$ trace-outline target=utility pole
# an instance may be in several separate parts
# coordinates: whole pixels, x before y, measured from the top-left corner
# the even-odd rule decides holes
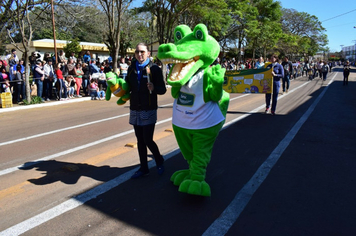
[[[354,44],[354,46],[352,47],[354,47],[352,51],[354,54],[353,56],[355,61],[356,61],[356,40],[352,40],[352,41]],[[355,29],[355,26],[354,27]]]
[[[51,4],[52,16],[53,34],[54,49],[55,53],[55,65],[57,65],[58,61],[57,53],[56,40],[56,35],[55,31],[56,33],[55,26],[54,11],[54,7],[53,0],[51,0]]]
[[[150,35],[151,47],[150,51],[152,58],[153,56],[153,41],[152,43],[153,39],[153,15],[151,15],[151,30],[150,28],[151,34]]]

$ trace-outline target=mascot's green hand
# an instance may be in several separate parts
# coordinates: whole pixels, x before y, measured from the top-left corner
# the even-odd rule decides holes
[[[206,101],[205,99],[206,102],[210,100],[216,102],[217,102],[221,99],[223,92],[222,88],[224,80],[225,68],[221,68],[221,66],[219,65],[214,65],[216,66],[206,68],[204,72],[204,79],[207,85],[205,89]]]

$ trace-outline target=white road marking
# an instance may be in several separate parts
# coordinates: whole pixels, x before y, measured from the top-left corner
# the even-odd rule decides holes
[[[18,139],[4,142],[0,143],[0,146],[2,146],[19,142],[29,140],[31,139],[40,137],[69,130],[79,128],[90,125],[98,123],[104,122],[115,119],[121,118],[129,115],[129,113],[127,113],[121,115],[107,118],[95,121],[82,124],[65,128],[51,131],[30,136],[23,138]],[[162,107],[170,106],[174,103],[170,103],[170,104],[159,106]]]
[[[139,167],[137,167],[109,181],[99,185],[96,187],[75,197],[68,200],[48,210],[26,220],[5,230],[0,232],[0,236],[17,235],[23,234],[27,231],[48,221],[56,217],[77,207],[82,205],[88,201],[114,188],[128,180],[137,171]],[[165,156],[166,160],[179,153],[179,149],[175,149]],[[148,164],[150,169],[155,166],[155,162],[151,161]]]
[[[90,143],[74,148],[58,153],[54,154],[38,159],[32,161],[27,164],[22,165],[8,168],[0,171],[0,176],[8,174],[23,168],[29,167],[34,164],[40,162],[52,159],[78,151],[108,141],[130,134],[134,132],[134,130],[129,130],[131,131],[126,131],[119,134],[115,135]],[[115,119],[130,115],[127,113],[122,115],[108,118],[79,125],[69,127],[39,134],[23,138],[0,143],[0,146],[2,146],[19,142],[48,135],[65,131],[86,126],[93,124]],[[160,121],[156,123],[158,125],[172,120],[169,117],[168,119]],[[162,107],[171,106],[172,103],[159,106]],[[245,96],[240,96],[233,99],[241,98]]]
[[[232,98],[230,98],[230,102],[231,101],[242,98],[246,96],[252,95],[250,94],[243,94],[243,95]]]
[[[15,235],[19,235],[40,225],[68,211],[69,211],[106,192],[128,180],[133,173],[138,169],[138,167],[121,175],[73,198],[64,202],[61,204],[35,216],[28,219],[1,232],[0,231],[0,236]],[[253,193],[257,190],[258,186],[251,194],[246,196],[250,190],[261,184],[267,176],[270,170],[266,171],[265,176],[257,179],[256,176],[258,177],[257,173],[263,171],[263,168],[273,168],[269,165],[273,156],[275,163],[278,159],[278,151],[276,156],[274,152],[281,149],[278,145],[275,150],[261,166],[248,183],[239,192],[234,199],[219,218],[208,228],[204,235],[222,235],[221,231],[225,234],[235,221],[249,201]],[[70,149],[75,151],[113,139],[134,132],[131,130],[93,143],[75,148],[78,150]],[[264,104],[248,113],[225,124],[224,129],[236,122],[264,108]],[[179,153],[180,149],[175,149],[163,157],[167,160]],[[37,161],[42,161],[50,159],[59,154],[66,155],[62,152],[47,157],[36,160]],[[236,214],[237,205],[240,204],[241,199],[245,199],[241,207],[240,211]],[[170,121],[172,119],[170,118],[156,123],[159,124]],[[156,164],[153,162],[149,162],[149,168],[152,168]],[[290,93],[307,84],[308,82],[290,91]],[[309,107],[308,111],[312,112],[315,106],[314,106],[312,110]],[[318,101],[321,99],[321,95],[316,100]],[[1,170],[0,172],[0,176],[3,175]],[[20,167],[14,167],[16,170]],[[326,89],[321,93],[324,94]],[[216,223],[219,219],[220,223]],[[297,132],[295,132],[293,137],[294,137]],[[279,98],[285,97],[284,95]],[[301,125],[305,122],[306,118]],[[13,170],[7,173],[15,171]],[[288,134],[294,129],[293,128]],[[315,101],[312,106],[315,104]],[[67,151],[74,152],[69,150]]]
[[[105,138],[80,146],[61,152],[51,155],[35,160],[31,162],[27,162],[30,164],[26,164],[19,166],[17,166],[6,169],[0,171],[0,176],[11,173],[20,169],[21,168],[29,167],[39,162],[48,160],[72,153],[83,149],[92,147],[92,146],[112,140],[129,134],[134,132],[133,128],[131,130],[123,132],[119,134],[115,135]],[[172,118],[168,118],[168,119],[163,120],[156,123],[156,125],[162,124],[163,123],[170,122]]]
[[[4,142],[0,143],[0,147],[1,146],[12,144],[23,141],[26,141],[31,139],[36,138],[61,132],[65,131],[82,127],[98,123],[105,122],[111,120],[116,119],[127,116],[130,114],[128,113],[125,114],[108,118],[95,121],[82,124],[65,128],[51,131],[30,136],[23,138],[18,139]]]
[[[326,92],[329,86],[335,78],[336,73],[329,83],[304,114],[293,127],[265,161],[251,178],[237,194],[229,205],[223,212],[212,224],[203,234],[203,236],[225,235],[231,227],[236,221],[249,202],[253,195],[264,181],[267,177],[271,170],[279,159],[283,153],[305,122],[309,117]]]

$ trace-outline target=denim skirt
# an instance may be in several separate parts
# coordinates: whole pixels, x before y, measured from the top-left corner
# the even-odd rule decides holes
[[[150,110],[146,111],[142,110],[130,110],[130,116],[129,123],[132,125],[142,126],[149,125],[156,123],[157,119],[157,110]]]

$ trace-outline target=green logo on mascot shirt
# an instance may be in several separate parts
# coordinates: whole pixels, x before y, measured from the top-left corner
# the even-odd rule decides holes
[[[195,95],[194,94],[190,94],[182,92],[180,92],[177,100],[177,104],[179,105],[186,106],[191,106],[189,107],[193,106],[195,98]]]

